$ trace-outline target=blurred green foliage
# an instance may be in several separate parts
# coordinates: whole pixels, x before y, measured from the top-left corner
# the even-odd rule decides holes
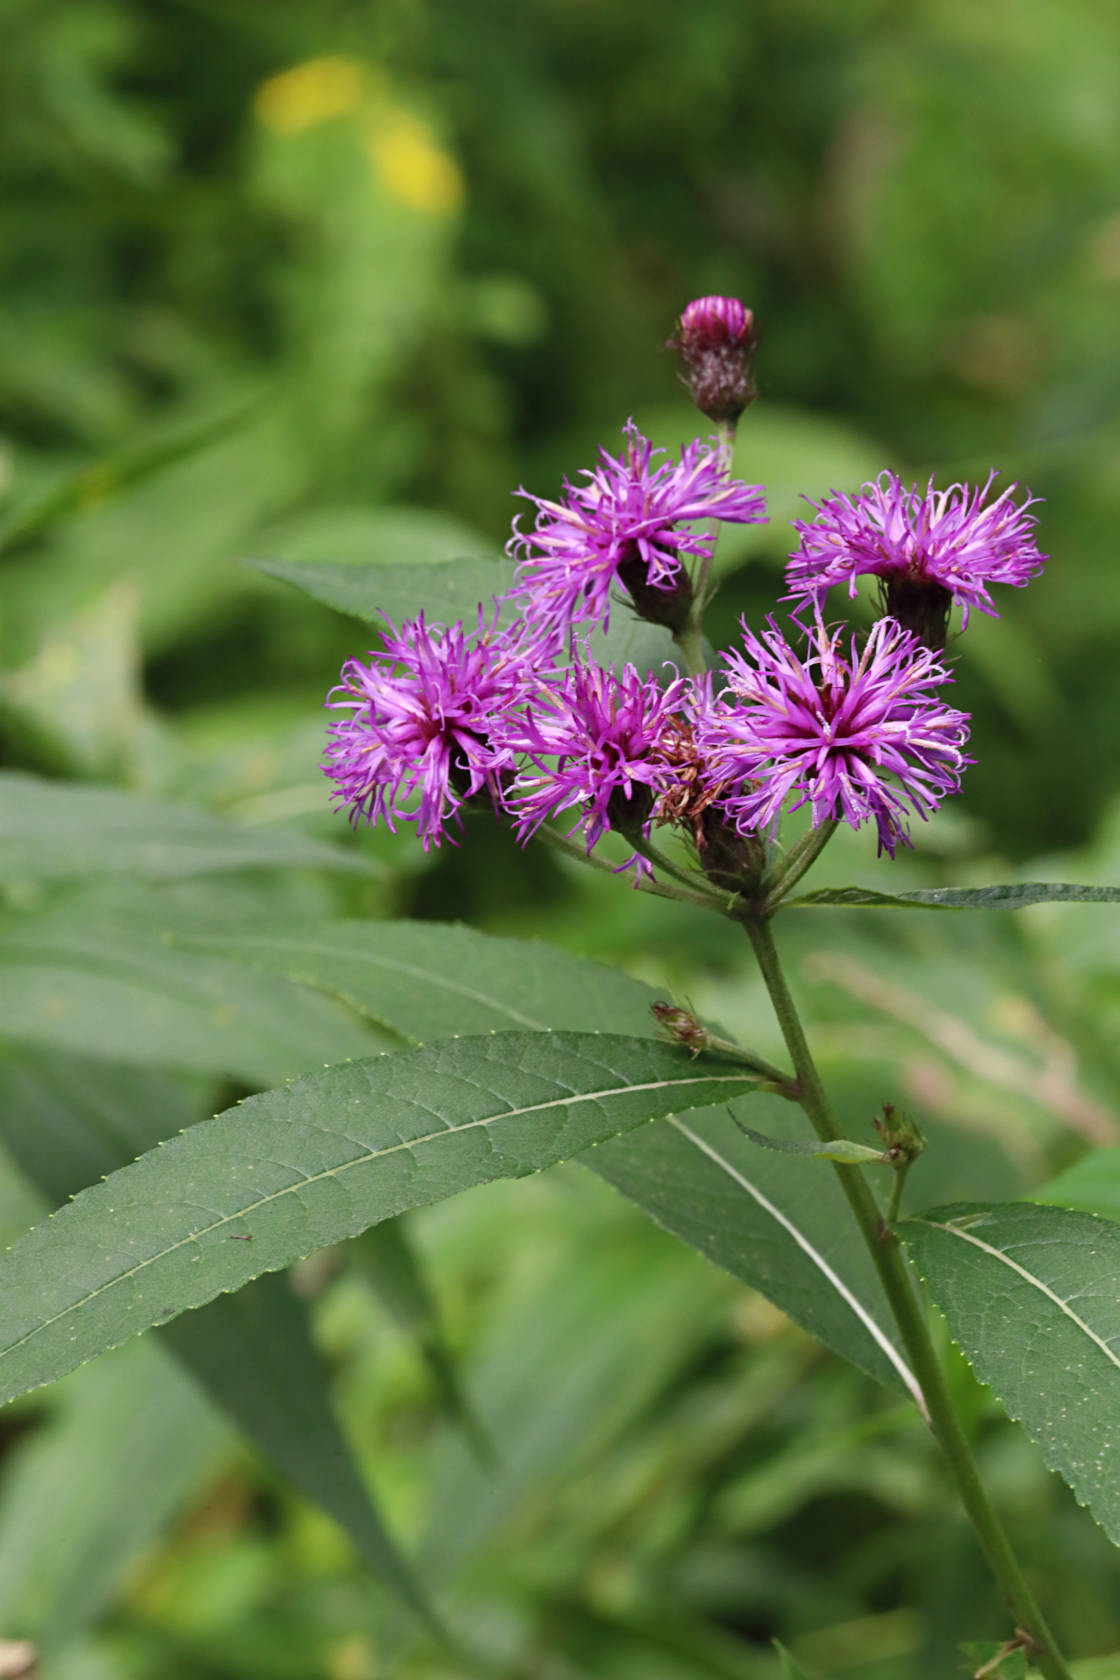
[[[752,303],[763,329],[759,400],[740,430],[739,469],[769,486],[773,525],[726,535],[713,640],[773,606],[799,493],[851,487],[886,466],[945,482],[998,469],[1042,494],[1047,573],[959,644],[959,698],[976,716],[966,794],[885,877],[862,836],[838,839],[813,882],[934,885],[999,878],[1011,864],[1069,879],[1120,881],[1120,596],[1113,557],[1120,512],[1120,105],[1114,96],[1120,17],[1088,0],[644,4],[615,0],[272,0],[0,0],[0,755],[7,766],[197,802],[256,825],[291,820],[339,838],[317,770],[323,694],[367,630],[286,590],[240,558],[413,567],[500,551],[520,482],[550,494],[632,415],[667,445],[697,429],[663,344],[687,298],[721,289]],[[415,1223],[472,1406],[500,1453],[495,1469],[443,1418],[422,1348],[383,1311],[362,1275],[311,1262],[303,1277],[350,1429],[389,1513],[469,1621],[481,1671],[508,1680],[777,1680],[776,1635],[806,1671],[865,1680],[944,1680],[962,1638],[1003,1638],[1001,1611],[920,1427],[892,1401],[575,1168],[433,1209]],[[371,1680],[390,1672],[441,1680],[469,1671],[396,1628],[341,1535],[240,1450],[188,1380],[140,1347],[109,1356],[6,1417],[0,1502],[0,1628],[44,1640],[49,1680]],[[1052,906],[1011,919],[792,912],[782,924],[853,1137],[887,1095],[913,1105],[932,1144],[913,1176],[924,1201],[1022,1193],[1091,1143],[1117,1140],[1119,942],[1111,918]],[[776,1052],[761,989],[724,931],[477,825],[464,847],[426,861],[407,839],[362,839],[377,877],[102,884],[74,910],[68,885],[9,883],[1,931],[41,942],[88,933],[81,971],[97,1009],[112,945],[283,914],[421,914],[547,939],[622,964]],[[1085,1656],[1120,1646],[1116,1555],[961,1367],[954,1373],[985,1471],[1070,1648]],[[376,1042],[365,1026],[306,993],[281,1044],[224,1023],[231,1045],[137,1036],[120,1017],[101,1054],[167,1065],[184,1123],[252,1083]],[[89,1055],[101,1033],[48,1015],[46,1026],[7,1025],[19,1055]],[[39,1207],[13,1166],[0,1182],[0,1220],[14,1235]],[[3,973],[14,1010],[35,1011],[9,953]]]

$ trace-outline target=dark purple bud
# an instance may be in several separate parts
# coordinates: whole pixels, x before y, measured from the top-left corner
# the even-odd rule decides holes
[[[714,421],[733,424],[756,396],[753,366],[759,339],[752,312],[736,298],[712,296],[694,300],[684,309],[676,334],[668,343],[679,352],[684,368],[683,378],[699,411]]]

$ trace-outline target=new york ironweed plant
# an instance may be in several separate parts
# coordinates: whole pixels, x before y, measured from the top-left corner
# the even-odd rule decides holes
[[[908,486],[890,471],[852,495],[832,493],[796,524],[784,605],[710,664],[702,632],[719,524],[765,521],[765,488],[733,478],[731,445],[739,416],[753,396],[754,319],[737,299],[707,296],[685,309],[675,338],[695,404],[722,432],[667,459],[629,421],[619,455],[607,452],[555,501],[519,490],[538,510],[532,530],[514,529],[514,586],[470,623],[434,628],[422,617],[388,630],[366,661],[350,660],[329,702],[334,715],[324,767],[338,804],[356,820],[415,823],[424,848],[456,841],[470,806],[484,803],[526,843],[540,835],[595,864],[603,837],[615,832],[631,854],[613,867],[639,887],[722,915],[749,938],[785,1038],[791,1066],[783,1071],[706,1030],[691,1012],[665,1003],[656,1010],[668,1037],[693,1054],[677,1077],[720,1068],[803,1107],[838,1175],[883,1286],[905,1354],[904,1381],[937,1439],[1009,1608],[1007,1655],[1024,1651],[1048,1680],[1070,1673],[978,1476],[930,1337],[907,1247],[981,1374],[1001,1389],[1090,1507],[1102,1498],[1103,1461],[1088,1462],[1079,1433],[1092,1430],[1090,1404],[1068,1411],[1047,1388],[1045,1364],[1030,1397],[1022,1381],[1023,1338],[1037,1334],[1035,1307],[1079,1347],[1079,1362],[1120,1361],[1087,1308],[1073,1256],[1092,1241],[1090,1270],[1120,1263],[1120,1232],[1100,1233],[1086,1216],[1025,1205],[941,1209],[897,1223],[901,1186],[923,1143],[917,1128],[885,1105],[878,1149],[848,1138],[820,1079],[780,964],[771,924],[840,824],[874,827],[879,855],[912,844],[912,828],[958,791],[968,766],[969,715],[954,706],[946,641],[956,610],[963,631],[973,610],[994,615],[993,588],[1024,585],[1042,569],[1032,497],[1013,486]],[[626,610],[673,633],[678,662],[653,672],[598,662],[589,634]],[[879,581],[879,617],[861,633],[830,616],[864,576]],[[999,903],[1000,891],[902,896],[895,903]],[[572,1100],[610,1101],[609,1079],[593,1094],[571,1069]],[[783,845],[782,824],[803,808],[809,818],[795,842]],[[866,1169],[881,1164],[894,1179],[883,1204]],[[859,892],[818,894],[819,902],[859,903]],[[1054,896],[1042,886],[1018,892],[1018,903]],[[758,1147],[792,1147],[746,1129]]]
[[[415,1047],[329,1067],[253,1097],[151,1151],[85,1192],[18,1243],[0,1267],[6,1301],[0,1399],[54,1379],[106,1348],[404,1212],[498,1178],[522,1176],[582,1155],[667,1227],[752,1283],[828,1345],[910,1400],[933,1434],[1007,1606],[1003,1640],[975,1657],[975,1672],[1072,1675],[981,1480],[927,1321],[926,1290],[974,1367],[1113,1539],[1120,1541],[1120,1224],[1036,1202],[958,1204],[900,1216],[902,1187],[925,1145],[917,1124],[886,1101],[873,1129],[839,1114],[823,1085],[779,958],[774,921],[817,905],[954,914],[1065,900],[1120,901],[1120,889],[1040,883],[918,892],[856,887],[797,890],[841,824],[866,833],[891,861],[971,773],[968,715],[953,703],[952,659],[967,656],[968,615],[1003,610],[1002,587],[1023,587],[1042,567],[1034,499],[1016,486],[908,485],[890,471],[853,493],[830,493],[796,523],[784,599],[715,658],[703,632],[720,526],[766,520],[765,490],[732,474],[734,429],[754,396],[755,321],[737,299],[710,296],[688,305],[673,337],[695,405],[717,433],[665,457],[629,421],[621,444],[550,499],[521,489],[535,511],[530,529],[515,524],[503,586],[459,622],[396,614],[367,656],[348,660],[332,693],[324,769],[337,807],[357,825],[413,826],[424,850],[460,843],[473,815],[507,825],[522,846],[542,839],[632,890],[680,902],[726,922],[728,939],[748,939],[789,1053],[780,1067],[666,999],[636,1021],[624,975],[582,1004],[543,950],[496,940],[486,958],[488,985],[523,1008],[496,1032],[472,981],[480,950],[458,929],[425,929],[427,956],[466,1012],[436,1008],[414,960],[411,991],[384,992],[377,1015]],[[767,1194],[731,1156],[745,1147],[797,1156],[798,1183],[838,1181],[834,1215],[853,1221],[865,1246],[864,1273],[854,1281],[800,1211]],[[448,1624],[372,1516],[361,1518],[364,1551],[429,1629],[470,1649],[470,1629]],[[603,632],[625,614],[657,626],[673,658],[652,664],[605,662]],[[879,612],[868,628],[844,619],[861,578],[876,580]],[[371,947],[408,928],[369,923]]]

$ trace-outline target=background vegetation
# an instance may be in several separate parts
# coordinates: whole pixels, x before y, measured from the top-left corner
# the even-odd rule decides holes
[[[773,524],[725,534],[715,640],[772,607],[799,493],[853,487],[885,466],[944,483],[998,469],[1042,495],[1047,573],[962,643],[957,693],[976,721],[966,793],[889,872],[896,886],[1041,875],[1120,882],[1120,595],[1114,571],[1120,499],[1119,19],[1090,0],[752,2],[411,0],[325,5],[298,0],[0,0],[0,755],[7,767],[198,803],[267,832],[277,822],[341,841],[318,770],[324,692],[369,632],[239,563],[244,558],[421,565],[501,547],[521,482],[545,494],[615,441],[628,415],[669,446],[696,430],[663,344],[684,301],[711,290],[743,296],[761,322],[760,400],[741,426],[738,468],[769,488]],[[1000,1633],[1000,1611],[928,1442],[907,1411],[576,1167],[451,1202],[412,1224],[465,1385],[501,1457],[481,1464],[439,1400],[430,1327],[329,1255],[300,1273],[350,1436],[392,1524],[466,1607],[494,1674],[516,1680],[768,1680],[776,1634],[813,1670],[857,1680],[943,1680],[959,1639]],[[9,1119],[0,1216],[10,1238],[52,1198],[12,1140],[75,1115],[160,1112],[163,1137],[246,1091],[384,1042],[355,1014],[293,984],[226,1020],[210,1004],[208,969],[173,970],[162,941],[273,915],[418,916],[542,938],[620,965],[777,1049],[763,996],[723,932],[479,826],[462,849],[424,858],[409,840],[360,836],[374,878],[261,870],[145,885],[126,872],[83,884],[9,871],[0,923],[0,1076]],[[41,1640],[50,1680],[369,1680],[389,1672],[451,1680],[454,1662],[407,1638],[339,1531],[275,1477],[149,1337],[5,1413],[0,1485],[0,1630]],[[1038,908],[1014,919],[819,916],[790,928],[804,994],[854,1132],[886,1097],[911,1104],[932,1136],[921,1199],[1023,1193],[1092,1142],[1117,1142],[1119,941],[1087,911]],[[962,1364],[957,1374],[987,1476],[1068,1644],[1082,1656],[1120,1647],[1116,1553],[1012,1425],[1000,1421]],[[831,850],[824,879],[884,882],[865,835]]]

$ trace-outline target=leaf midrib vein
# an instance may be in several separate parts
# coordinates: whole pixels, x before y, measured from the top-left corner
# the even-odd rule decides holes
[[[1106,1356],[1113,1365],[1120,1369],[1120,1359],[1103,1339],[1053,1290],[1041,1279],[1020,1264],[1003,1251],[988,1244],[960,1227],[915,1215],[912,1222],[943,1231],[971,1244],[1002,1262],[1052,1301]]]
[[[925,1401],[916,1377],[873,1317],[799,1228],[732,1164],[711,1145],[692,1131],[675,1116],[669,1116],[669,1123],[705,1154],[755,1200],[760,1207],[785,1229],[795,1243],[818,1268],[894,1366],[925,1416],[926,1410]]]
[[[312,1175],[302,1176],[299,1181],[218,1219],[142,1260],[37,1325],[0,1351],[0,1362],[36,1337],[106,1293],[182,1248],[289,1195],[297,1194],[321,1180],[339,1177],[346,1171],[403,1150],[410,1150],[443,1137],[457,1135],[498,1121],[628,1094],[703,1085],[713,1079],[712,1074],[676,1080],[659,1080],[582,1093],[574,1093],[517,1109],[507,1109],[458,1126],[445,1125],[438,1131],[398,1142],[384,1149],[369,1150],[351,1160]],[[749,1074],[738,1075],[730,1072],[720,1078],[736,1078],[747,1084],[754,1083],[757,1077]]]
[[[382,957],[370,952],[339,951],[333,947],[316,942],[283,939],[274,941],[260,937],[241,941],[241,946],[297,951],[320,956],[333,957],[343,956],[345,960],[396,970],[422,982],[492,1008],[531,1030],[549,1031],[549,1024],[522,1014],[510,1005],[431,970],[416,967],[400,959]],[[290,978],[300,978],[294,974],[289,974]]]

